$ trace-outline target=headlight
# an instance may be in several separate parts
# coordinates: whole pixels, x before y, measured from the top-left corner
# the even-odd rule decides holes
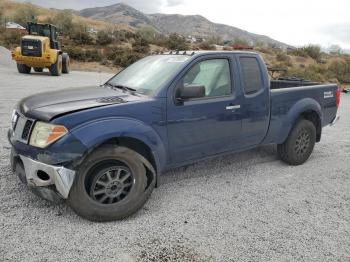
[[[42,122],[36,122],[36,123],[33,129],[30,139],[30,145],[38,147],[43,148],[47,146],[56,141],[66,134],[68,131],[64,126],[60,125],[55,125]]]

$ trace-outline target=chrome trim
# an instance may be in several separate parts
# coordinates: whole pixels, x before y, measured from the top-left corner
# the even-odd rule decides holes
[[[51,185],[55,185],[57,192],[65,199],[67,199],[72,185],[74,181],[75,177],[75,171],[66,168],[62,166],[55,166],[42,163],[21,155],[19,155],[23,163],[25,171],[27,181],[29,186],[36,187],[43,187]],[[43,171],[48,174],[50,180],[43,180],[38,177],[37,172],[39,171]]]
[[[340,115],[336,115],[336,116],[330,124],[330,126],[332,126],[336,124],[340,118]]]
[[[35,123],[35,120],[24,116],[17,111],[15,111],[15,113],[17,116],[16,122],[14,126],[13,127],[13,134],[14,140],[27,144],[29,143],[30,137],[31,132],[34,127]],[[31,125],[27,139],[23,139],[22,137],[25,125],[26,125],[27,120],[32,121],[32,125]]]

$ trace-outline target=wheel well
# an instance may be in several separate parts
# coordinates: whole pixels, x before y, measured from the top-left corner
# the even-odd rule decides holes
[[[131,149],[143,156],[144,158],[148,160],[153,167],[156,172],[157,172],[157,166],[153,155],[151,150],[145,143],[140,140],[134,138],[128,137],[116,137],[118,138],[113,138],[106,141],[102,144],[100,146],[108,144],[112,144],[126,147]]]
[[[316,142],[319,142],[321,138],[322,127],[321,120],[319,116],[316,112],[311,110],[312,111],[307,111],[302,113],[301,116],[304,119],[308,120],[313,123],[316,129]]]

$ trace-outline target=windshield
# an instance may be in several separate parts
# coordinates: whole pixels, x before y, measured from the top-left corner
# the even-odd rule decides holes
[[[118,86],[123,86],[131,88],[137,91],[136,92],[148,95],[153,93],[159,89],[162,85],[172,77],[185,61],[189,59],[189,56],[179,55],[157,55],[153,56],[150,56],[140,60],[119,73],[108,82],[109,85]]]

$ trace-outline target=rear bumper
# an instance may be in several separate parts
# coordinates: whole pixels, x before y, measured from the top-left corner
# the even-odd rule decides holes
[[[330,124],[330,126],[332,126],[336,124],[340,118],[340,115],[336,115],[336,116],[332,121]]]

